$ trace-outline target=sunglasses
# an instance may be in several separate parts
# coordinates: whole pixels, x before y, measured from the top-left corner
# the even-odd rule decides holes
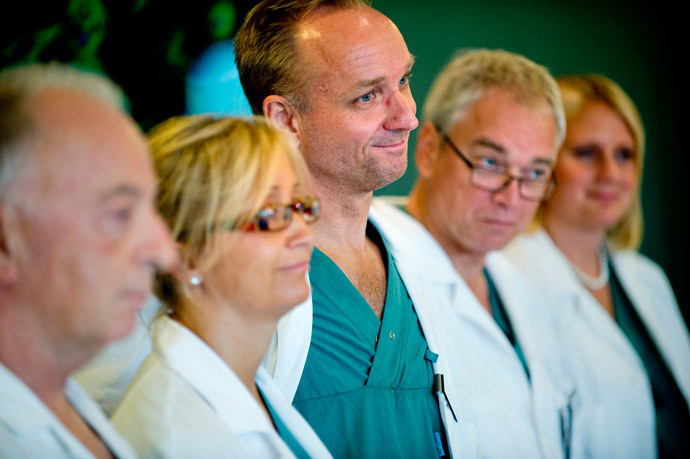
[[[320,204],[319,199],[315,196],[310,196],[298,199],[291,203],[280,205],[273,205],[265,207],[259,210],[250,222],[245,229],[248,231],[279,231],[288,227],[292,220],[294,213],[298,213],[303,219],[305,223],[311,224],[318,220],[320,213]]]

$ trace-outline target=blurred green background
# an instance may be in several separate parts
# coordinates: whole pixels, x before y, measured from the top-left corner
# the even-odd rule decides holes
[[[645,218],[645,235],[641,251],[660,264],[666,270],[688,323],[690,294],[685,267],[683,213],[688,210],[688,194],[682,184],[687,182],[687,158],[680,141],[685,128],[680,122],[686,99],[682,66],[686,56],[683,17],[677,7],[665,2],[620,1],[470,0],[373,0],[373,6],[391,18],[399,27],[417,61],[413,70],[412,89],[420,112],[429,84],[456,49],[470,47],[500,48],[519,53],[548,67],[554,74],[589,72],[601,73],[617,81],[638,105],[647,131],[647,154],[643,182],[643,206]],[[23,62],[61,60],[107,74],[125,89],[132,114],[144,131],[168,117],[185,112],[184,79],[190,65],[210,44],[233,36],[243,17],[256,1],[204,0],[183,3],[158,0],[60,0],[16,3],[0,17],[0,67]],[[410,169],[401,179],[376,194],[407,194],[416,176],[412,156],[417,135],[413,132],[410,145]]]

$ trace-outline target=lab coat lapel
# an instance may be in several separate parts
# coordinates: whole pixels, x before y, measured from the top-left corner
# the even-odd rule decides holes
[[[248,390],[236,375],[214,351],[188,329],[165,316],[159,319],[154,340],[154,352],[158,353],[164,360],[180,377],[188,382],[207,402],[233,432],[269,431],[270,422],[254,401]],[[238,412],[244,413],[241,419],[237,416]]]
[[[517,339],[524,353],[530,373],[531,399],[534,417],[539,435],[542,451],[545,457],[561,457],[563,452],[559,428],[559,409],[566,406],[568,402],[568,395],[573,392],[575,386],[562,361],[564,355],[558,351],[559,347],[553,340],[552,330],[544,330],[545,326],[550,326],[550,321],[540,316],[534,303],[542,300],[539,293],[531,291],[526,282],[515,268],[498,251],[488,254],[486,264],[506,309]],[[544,308],[556,306],[544,304]]]
[[[413,303],[430,351],[439,355],[437,362],[433,364],[435,373],[449,376],[447,368],[448,363],[446,354],[440,346],[438,341],[433,308],[426,290],[431,287],[420,272],[410,241],[407,237],[378,215],[372,207],[369,213],[369,219],[376,227],[386,241],[397,268]],[[441,413],[447,433],[450,448],[453,455],[457,457],[477,457],[476,430],[473,413],[470,406],[463,397],[459,397],[456,393],[458,382],[448,379],[445,384],[445,395],[448,401],[438,400],[441,407]]]
[[[627,361],[636,361],[638,365],[642,365],[635,351],[621,330],[612,318],[584,286],[580,282],[565,257],[555,245],[546,232],[542,230],[534,237],[540,249],[533,251],[534,256],[542,259],[544,264],[550,264],[549,278],[544,280],[549,284],[554,285],[556,289],[572,296],[575,313],[582,317],[584,322],[590,327],[600,336],[604,336],[611,341],[612,348]]]
[[[620,281],[632,304],[644,323],[675,379],[686,400],[690,403],[690,344],[684,322],[678,311],[678,307],[675,299],[659,286],[661,282],[667,282],[662,277],[650,279],[649,272],[639,272],[643,262],[634,258],[636,254],[623,252],[614,255],[612,260]],[[675,320],[668,320],[668,314],[662,314],[656,309],[666,307],[671,309],[670,313]]]

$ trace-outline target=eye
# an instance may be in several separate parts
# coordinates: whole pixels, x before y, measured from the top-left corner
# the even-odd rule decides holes
[[[635,155],[633,151],[627,148],[621,148],[616,150],[614,154],[617,162],[621,162],[620,163],[624,162],[631,161],[635,158]]]
[[[479,157],[476,163],[477,166],[489,171],[502,173],[505,169],[504,165],[494,157],[485,156],[483,157]]]
[[[576,158],[586,160],[593,159],[597,153],[597,149],[592,146],[580,146],[582,147],[577,147],[573,149],[573,154]]]
[[[133,219],[135,214],[135,205],[127,204],[125,205],[119,205],[111,207],[105,214],[105,218],[102,226],[106,233],[115,238],[122,236],[126,231]]]
[[[405,86],[410,83],[409,82],[409,81],[412,76],[412,74],[408,72],[401,78],[399,82],[399,86]]]
[[[359,102],[369,102],[374,99],[374,93],[373,95],[372,91],[361,96],[356,100]]]
[[[537,181],[541,181],[545,180],[548,176],[550,172],[548,170],[541,168],[536,168],[531,170],[527,170],[523,177],[528,180]]]

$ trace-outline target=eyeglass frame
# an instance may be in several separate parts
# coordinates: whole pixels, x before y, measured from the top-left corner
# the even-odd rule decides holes
[[[247,231],[251,231],[274,232],[283,230],[289,226],[292,221],[294,213],[298,213],[302,218],[306,224],[310,225],[317,221],[320,216],[320,199],[316,196],[312,195],[303,197],[295,200],[291,203],[276,205],[269,205],[258,210],[245,229]],[[280,211],[285,211],[282,226],[270,228],[267,219],[274,214]],[[310,213],[305,212],[306,207],[311,209]],[[270,211],[275,211],[272,215],[265,215]],[[307,202],[312,205],[307,206]]]
[[[519,195],[522,199],[534,202],[541,202],[550,199],[555,191],[557,184],[556,178],[552,171],[550,177],[545,180],[528,179],[517,175],[511,174],[507,171],[503,175],[506,179],[500,187],[491,189],[477,184],[474,180],[475,170],[480,169],[486,172],[495,173],[476,164],[475,164],[463,154],[446,133],[441,130],[439,126],[433,125],[442,137],[443,141],[450,146],[453,151],[470,169],[470,181],[472,185],[480,189],[493,193],[497,193],[502,191],[509,187],[513,180],[517,181]],[[524,182],[540,183],[544,183],[546,186],[543,196],[540,198],[534,198],[524,195],[522,190]]]

